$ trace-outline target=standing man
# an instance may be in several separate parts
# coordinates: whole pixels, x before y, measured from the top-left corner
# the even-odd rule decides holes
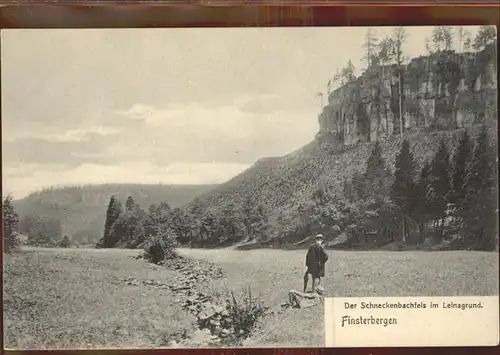
[[[321,282],[321,277],[324,277],[325,265],[328,259],[328,256],[325,251],[322,245],[324,240],[323,234],[318,234],[315,239],[315,242],[309,246],[308,251],[306,257],[306,263],[307,269],[304,275],[304,293],[307,289],[308,279],[308,275],[311,274],[312,278],[312,292],[316,291],[315,290],[315,282],[317,278],[319,286]]]

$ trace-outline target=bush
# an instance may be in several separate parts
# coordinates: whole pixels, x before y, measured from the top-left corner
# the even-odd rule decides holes
[[[145,252],[144,258],[149,261],[153,263],[157,264],[167,259],[171,259],[176,257],[175,250],[176,242],[174,237],[167,232],[163,231],[159,231],[145,242],[144,250]]]
[[[71,244],[68,236],[64,236],[62,239],[57,242],[56,246],[62,248],[69,248]]]
[[[252,296],[251,288],[249,287],[247,291],[244,291],[241,297],[237,299],[232,291],[228,295],[226,299],[226,316],[223,320],[223,328],[229,329],[229,333],[225,336],[225,342],[231,344],[236,345],[243,340],[250,336],[250,334],[255,327],[259,318],[265,315],[269,309],[269,308],[261,303],[258,298]]]
[[[4,240],[4,244],[3,248],[4,252],[8,254],[14,251],[18,250],[21,244],[20,239],[17,233],[13,233],[10,237],[6,237]]]

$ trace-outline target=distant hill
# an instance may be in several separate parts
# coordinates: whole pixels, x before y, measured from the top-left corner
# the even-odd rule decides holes
[[[105,219],[105,215],[110,196],[115,195],[124,203],[128,196],[132,196],[141,207],[147,210],[150,205],[166,201],[173,207],[181,207],[196,197],[212,189],[216,185],[163,185],[157,184],[153,185],[141,184],[105,184],[101,185],[89,185],[78,187],[71,187],[51,188],[33,193],[22,199],[14,201],[15,207],[21,218],[29,214],[59,219],[62,226],[63,234],[69,235],[82,243],[95,243],[102,235]]]

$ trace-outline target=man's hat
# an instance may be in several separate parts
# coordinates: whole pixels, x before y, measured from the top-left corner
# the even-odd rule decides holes
[[[317,240],[322,239],[320,240],[324,240],[324,236],[321,234],[317,234],[315,238]]]

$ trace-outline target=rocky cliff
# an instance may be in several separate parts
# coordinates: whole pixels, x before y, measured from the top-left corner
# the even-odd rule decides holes
[[[374,66],[370,67],[358,78],[345,84],[329,94],[328,102],[319,116],[320,129],[316,139],[329,141],[339,145],[349,145],[359,142],[376,141],[388,136],[399,133],[401,125],[404,133],[416,128],[449,129],[465,127],[479,122],[494,123],[497,119],[497,84],[496,41],[479,52],[465,53],[457,53],[453,51],[446,51],[411,59],[408,65]]]

